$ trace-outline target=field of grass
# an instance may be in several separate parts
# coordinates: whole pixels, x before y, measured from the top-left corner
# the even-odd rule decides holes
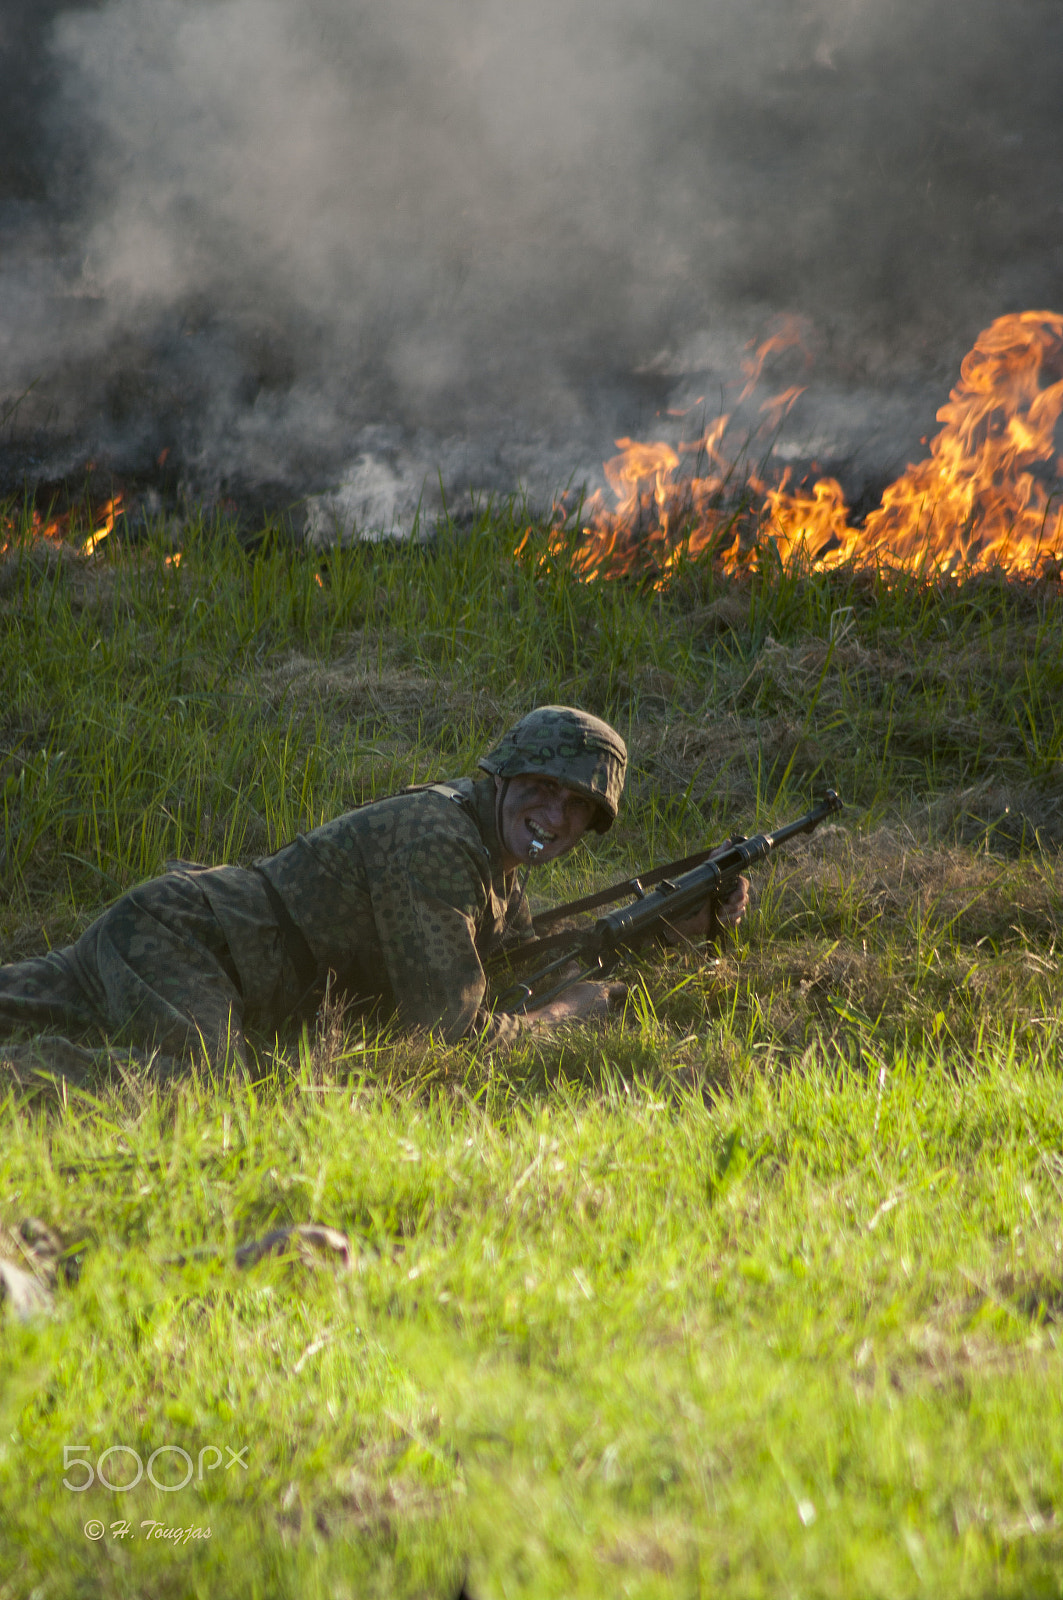
[[[642,963],[625,1015],[601,1031],[555,1036],[502,1057],[377,1035],[333,1011],[300,1036],[260,1041],[255,1081],[157,1083],[121,1058],[84,1087],[0,1065],[0,1254],[18,1260],[24,1219],[41,1218],[68,1247],[51,1318],[0,1318],[0,1597],[422,1595],[518,1596],[1063,1595],[1063,938],[1063,598],[1059,583],[780,573],[727,580],[693,563],[662,594],[633,582],[583,585],[510,556],[523,528],[515,508],[495,508],[424,543],[303,554],[269,531],[252,549],[224,525],[185,528],[179,565],[163,538],[85,558],[17,537],[0,564],[0,961],[69,941],[110,899],[173,856],[248,861],[331,815],[409,782],[466,773],[492,738],[534,701],[583,703],[628,735],[634,762],[623,817],[608,837],[542,873],[532,901],[542,906],[713,838],[790,820],[829,782],[849,808],[757,874],[752,913],[719,952],[674,948]],[[314,1221],[348,1234],[350,1263],[308,1250],[238,1268],[236,1247],[280,1225]]]

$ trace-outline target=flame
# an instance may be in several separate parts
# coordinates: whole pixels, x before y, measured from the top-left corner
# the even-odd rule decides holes
[[[806,340],[807,325],[802,318],[787,314],[778,319],[776,331],[757,347],[751,340],[747,347],[754,350],[754,355],[741,361],[741,369],[746,380],[745,385],[738,398],[740,404],[752,394],[762,375],[768,357],[794,347],[800,348],[804,354],[806,367],[810,367],[813,359]]]
[[[76,506],[46,521],[38,509],[32,510],[28,532],[30,542],[40,540],[60,544],[77,543],[77,526],[83,525],[84,513],[82,507]],[[123,513],[123,497],[119,492],[95,508],[90,515],[90,531],[80,542],[80,548],[87,554],[93,554],[113,530],[116,519]],[[0,557],[11,548],[17,525],[15,518],[0,525]]]
[[[120,493],[107,501],[97,514],[100,523],[91,533],[85,543],[84,547],[87,553],[93,553],[107,537],[113,529],[116,518],[121,514],[123,502]]]
[[[936,416],[943,428],[931,441],[927,458],[909,468],[884,493],[881,505],[859,526],[853,523],[843,490],[832,477],[792,489],[790,468],[775,485],[767,485],[754,468],[741,475],[722,449],[729,416],[723,415],[696,441],[683,444],[616,440],[620,454],[605,463],[605,475],[617,503],[608,509],[599,491],[584,504],[585,524],[574,531],[563,503],[537,562],[543,567],[566,565],[583,581],[632,573],[649,574],[656,589],[665,587],[681,559],[709,552],[725,573],[755,569],[770,548],[787,569],[802,563],[821,570],[847,563],[969,574],[994,568],[1020,574],[1057,569],[1063,558],[1063,454],[1057,454],[1056,431],[1063,408],[1063,314],[1029,311],[1000,317],[980,335],[961,365],[959,380]],[[800,324],[792,319],[743,362],[746,398],[761,376],[768,355],[797,344],[810,359]],[[775,428],[803,390],[795,384],[761,406],[769,427]],[[683,455],[698,457],[693,473],[680,469]],[[529,553],[530,528],[516,551]]]

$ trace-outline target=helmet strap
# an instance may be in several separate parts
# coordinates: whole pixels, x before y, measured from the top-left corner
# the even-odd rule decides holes
[[[516,899],[511,910],[507,909],[506,920],[507,925],[517,916],[524,902],[528,877],[532,865],[529,861],[524,867],[518,881],[518,891]],[[502,808],[511,779],[507,776],[503,776],[496,794],[495,821],[500,845],[502,842]]]
[[[495,814],[496,833],[501,847],[503,838],[502,831],[502,810],[506,794],[511,780],[508,776],[502,776],[496,791]]]

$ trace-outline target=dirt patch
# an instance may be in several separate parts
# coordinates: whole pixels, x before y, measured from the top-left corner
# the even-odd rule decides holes
[[[330,725],[341,725],[363,737],[396,740],[406,745],[446,746],[453,743],[453,728],[466,729],[472,743],[479,737],[484,746],[513,719],[488,689],[468,689],[441,677],[429,677],[415,669],[396,667],[368,668],[362,658],[323,663],[294,652],[283,661],[259,673],[248,684],[249,692],[264,699],[275,714],[294,708],[321,714]]]

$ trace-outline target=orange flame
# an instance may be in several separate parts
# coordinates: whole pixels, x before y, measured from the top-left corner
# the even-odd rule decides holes
[[[123,501],[120,493],[106,502],[97,513],[95,520],[99,519],[99,524],[91,533],[83,546],[88,553],[92,554],[107,537],[113,529],[116,518],[121,514]]]
[[[794,347],[800,348],[804,354],[806,366],[812,366],[812,356],[805,341],[806,325],[801,318],[787,314],[778,319],[777,331],[755,348],[753,357],[744,359],[740,364],[746,383],[738,398],[740,404],[752,394],[761,377],[768,357]],[[746,348],[754,349],[753,341]]]
[[[847,562],[899,569],[919,564],[947,573],[1001,570],[1035,574],[1063,561],[1063,460],[1055,436],[1063,408],[1063,314],[1030,311],[1001,317],[981,334],[961,365],[960,379],[936,417],[944,425],[929,445],[929,454],[886,489],[881,506],[856,526],[837,480],[822,478],[810,488],[790,488],[790,469],[771,487],[750,469],[741,481],[721,450],[729,418],[722,415],[700,440],[685,444],[617,442],[621,454],[604,464],[617,504],[606,509],[599,490],[582,508],[589,519],[579,531],[571,530],[563,505],[538,561],[541,566],[566,565],[583,581],[631,573],[650,574],[657,589],[664,588],[682,558],[709,552],[725,573],[754,569],[769,541],[782,565],[828,568]],[[767,340],[743,366],[746,397],[760,378],[767,355],[794,343],[806,347],[795,322]],[[761,411],[775,428],[803,390],[794,385],[763,404]],[[682,475],[680,455],[698,455],[698,472]],[[528,550],[529,529],[516,553]]]
[[[30,541],[42,540],[58,544],[74,543],[76,539],[75,527],[79,524],[83,525],[83,510],[79,507],[73,507],[67,511],[46,521],[37,508],[31,513],[29,531]],[[90,518],[90,532],[81,542],[80,548],[87,554],[93,554],[113,529],[115,521],[122,512],[123,498],[121,494],[116,494],[96,508]],[[16,525],[13,519],[0,526],[0,555],[5,554],[11,547]]]

